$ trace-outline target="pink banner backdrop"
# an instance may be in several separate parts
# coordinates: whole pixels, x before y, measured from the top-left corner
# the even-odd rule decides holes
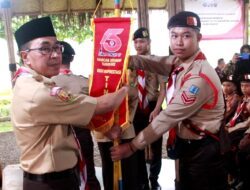
[[[192,11],[196,13],[200,16],[201,20],[201,32],[203,36],[202,40],[210,40],[233,39],[243,39],[244,23],[244,0],[185,0],[185,10]]]

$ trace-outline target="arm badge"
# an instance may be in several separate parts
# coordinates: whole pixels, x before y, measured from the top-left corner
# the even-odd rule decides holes
[[[73,96],[69,93],[60,87],[53,87],[51,90],[50,94],[51,96],[55,96],[59,98],[61,101],[65,102],[69,102],[73,100]]]
[[[194,103],[196,99],[196,95],[198,94],[200,89],[198,89],[200,88],[194,85],[190,85],[192,86],[187,90],[189,91],[185,91],[181,94],[181,98],[184,104],[190,104]]]

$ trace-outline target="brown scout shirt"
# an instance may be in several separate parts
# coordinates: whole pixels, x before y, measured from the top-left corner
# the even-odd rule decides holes
[[[147,98],[149,102],[153,101],[157,101],[159,94],[159,85],[162,83],[166,83],[167,81],[167,76],[158,75],[158,74],[147,71],[145,71],[145,82],[147,94]],[[137,76],[136,70],[131,70],[129,76],[129,82],[130,86],[136,88],[136,90],[137,90],[138,81]],[[135,96],[138,96],[138,92],[139,91],[135,91]],[[139,99],[138,100],[139,102]]]
[[[238,106],[240,106],[243,101],[246,101],[246,105],[242,111],[240,115],[240,117],[241,117],[243,121],[238,123],[234,126],[228,129],[229,133],[230,133],[237,130],[242,129],[247,130],[246,133],[250,133],[247,131],[249,131],[250,125],[250,99],[246,99],[244,96],[243,99],[241,102],[239,102]]]
[[[70,124],[74,125],[85,126],[89,123],[94,113],[96,107],[97,101],[96,99],[85,95],[74,95],[68,100],[63,99],[61,96],[50,96],[52,80],[37,74],[34,71],[30,70],[31,74],[18,77],[13,90],[13,96],[11,110],[11,116],[17,141],[21,151],[20,163],[23,170],[35,174],[41,174],[51,172],[60,171],[74,167],[77,163],[78,149],[71,129]]]
[[[176,87],[173,95],[173,99],[166,109],[159,114],[148,127],[141,132],[133,141],[134,145],[139,149],[143,149],[146,145],[151,143],[157,139],[172,128],[177,126],[177,135],[182,138],[187,139],[200,139],[201,137],[191,132],[183,122],[183,120],[189,119],[192,124],[204,130],[205,129],[215,134],[219,131],[219,128],[223,118],[224,110],[224,103],[222,90],[220,81],[215,71],[201,55],[204,55],[199,51],[184,63],[174,56],[165,57],[151,56],[132,56],[130,59],[130,67],[133,68],[149,70],[162,75],[168,76],[172,69],[172,67],[183,66],[184,70],[177,75],[176,83]]]

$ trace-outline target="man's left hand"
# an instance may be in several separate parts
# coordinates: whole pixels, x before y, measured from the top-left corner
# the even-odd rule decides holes
[[[111,140],[118,139],[119,139],[122,133],[122,131],[121,127],[117,125],[113,125],[110,130],[103,134]]]

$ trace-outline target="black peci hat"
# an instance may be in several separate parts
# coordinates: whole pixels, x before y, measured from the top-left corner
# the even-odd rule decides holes
[[[183,11],[178,13],[172,17],[170,19],[168,23],[168,29],[170,29],[174,27],[189,27],[200,30],[201,26],[201,24],[200,17],[195,13],[187,11]]]
[[[148,29],[144,27],[142,27],[138,29],[134,32],[133,39],[134,40],[136,40],[138,38],[144,38],[149,39],[150,38]]]
[[[56,36],[52,23],[50,17],[44,17],[36,19],[35,19],[28,22],[23,25],[18,29],[17,29],[15,33],[15,38],[19,49],[20,51],[21,46],[30,41],[37,38],[41,37],[52,36]]]

